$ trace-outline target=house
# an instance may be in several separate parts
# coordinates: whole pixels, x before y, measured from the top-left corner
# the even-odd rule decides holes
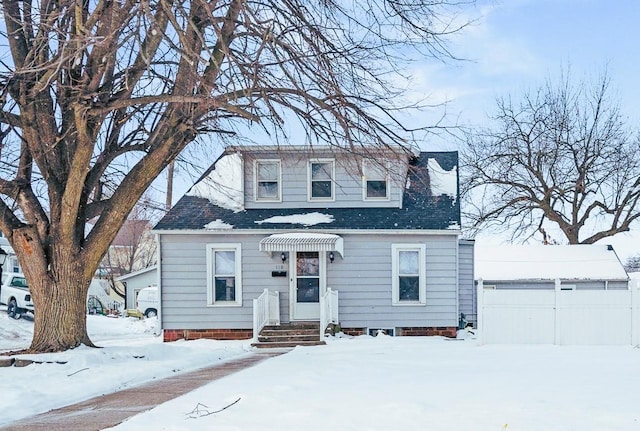
[[[153,266],[157,260],[156,251],[157,245],[151,231],[152,225],[150,221],[146,219],[140,219],[132,218],[125,221],[125,222],[112,242],[102,262],[101,268],[105,275],[117,276],[133,272]]]
[[[556,280],[560,281],[563,289],[583,289],[598,290],[629,289],[629,278],[613,247],[608,245],[590,244],[592,245],[519,245],[477,246],[475,252],[475,277],[482,280],[484,288],[497,289],[554,289]]]
[[[129,309],[136,308],[136,302],[138,293],[144,288],[153,285],[157,285],[158,279],[158,273],[157,266],[156,265],[145,268],[115,278],[115,283],[123,285],[121,290],[125,292],[125,308]]]
[[[397,149],[379,150],[363,156],[329,147],[251,147],[229,148],[154,228],[159,240],[159,273],[162,309],[161,318],[165,341],[194,338],[239,339],[257,337],[266,325],[277,326],[299,322],[320,322],[321,334],[328,323],[338,324],[345,334],[367,334],[382,330],[393,335],[455,335],[460,311],[459,294],[462,285],[467,292],[473,291],[473,242],[460,241],[460,205],[458,197],[458,161],[457,152],[422,152],[414,155]]]
[[[22,270],[16,255],[14,251],[9,242],[2,232],[0,232],[0,248],[4,250],[7,255],[6,259],[3,266],[1,267],[3,273],[22,273]]]

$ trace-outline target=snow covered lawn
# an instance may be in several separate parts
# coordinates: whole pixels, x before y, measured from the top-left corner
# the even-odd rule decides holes
[[[640,388],[640,350],[629,347],[486,346],[477,346],[473,340],[447,340],[437,337],[405,338],[380,336],[332,340],[327,346],[297,349],[285,355],[271,359],[252,368],[212,383],[115,427],[117,431],[146,429],[163,430],[314,430],[401,430],[405,431],[468,430],[640,430],[640,407],[637,395]],[[190,414],[198,405],[201,412],[219,410],[239,399],[237,403],[220,413],[194,418],[198,414]]]
[[[88,315],[88,331],[93,342],[104,348],[98,349],[83,347],[62,353],[38,355],[21,355],[17,357],[50,363],[34,364],[24,367],[0,367],[1,394],[0,399],[0,425],[25,417],[84,400],[98,395],[110,393],[155,379],[166,377],[177,373],[212,365],[223,360],[247,354],[250,346],[248,341],[224,341],[202,340],[185,342],[163,343],[157,328],[157,319],[112,318]],[[5,306],[0,308],[0,352],[29,347],[33,331],[33,321],[26,318],[14,320],[7,316]]]
[[[146,430],[306,430],[375,430],[430,431],[593,430],[640,431],[640,349],[631,347],[509,346],[478,346],[474,340],[448,340],[438,337],[380,337],[332,338],[326,346],[300,348],[214,382],[115,427],[117,431]],[[3,391],[0,406],[0,424],[25,416],[183,370],[197,368],[223,359],[246,354],[248,342],[226,342],[212,341],[163,343],[154,334],[153,320],[142,321],[89,316],[90,334],[104,349],[80,349],[37,359],[67,360],[67,364],[42,364],[19,368],[0,368]],[[31,321],[10,321],[0,309],[0,351],[13,342],[7,335],[26,331]],[[205,414],[222,409],[218,414]]]

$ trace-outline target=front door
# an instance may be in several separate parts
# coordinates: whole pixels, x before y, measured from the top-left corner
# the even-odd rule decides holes
[[[320,314],[319,299],[320,295],[325,289],[325,264],[324,253],[314,252],[296,252],[291,254],[296,256],[291,261],[292,267],[290,273],[292,274],[291,283],[291,320],[319,320]]]

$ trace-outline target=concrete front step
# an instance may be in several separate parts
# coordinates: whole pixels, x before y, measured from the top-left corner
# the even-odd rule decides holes
[[[300,345],[307,346],[322,345],[326,343],[320,339],[319,328],[319,322],[295,322],[279,325],[265,326],[258,336],[258,343],[253,343],[252,346],[260,348],[283,348],[294,347]]]
[[[269,334],[261,333],[258,338],[259,342],[282,342],[315,341],[319,341],[319,334],[293,334],[287,333]]]
[[[286,342],[265,342],[261,343],[261,342],[250,344],[254,347],[259,348],[289,348],[299,346],[312,346],[323,345],[327,344],[323,341],[317,340],[315,341],[308,341]]]
[[[283,335],[300,336],[315,336],[319,337],[319,329],[311,330],[313,329],[289,329],[291,330],[284,329],[280,330],[272,329],[263,329],[260,333],[260,335],[267,336],[279,336]]]
[[[315,330],[319,331],[320,326],[319,322],[295,322],[291,323],[283,323],[280,325],[268,325],[263,328],[263,330]]]

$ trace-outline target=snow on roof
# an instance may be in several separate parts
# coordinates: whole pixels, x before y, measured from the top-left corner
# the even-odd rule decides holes
[[[207,199],[212,203],[221,207],[238,212],[244,210],[243,172],[241,155],[237,153],[233,153],[221,157],[207,176],[193,186],[186,194]]]
[[[628,275],[630,279],[635,280],[640,280],[640,272],[628,272]]]
[[[277,223],[300,224],[306,226],[310,226],[322,223],[330,223],[334,221],[333,215],[324,214],[317,212],[312,213],[298,214],[286,216],[276,216],[261,220],[255,221],[256,224],[271,223]]]
[[[204,224],[204,229],[209,230],[229,229],[233,229],[233,225],[227,223],[220,219],[216,219],[216,220],[210,222],[205,225]]]
[[[446,195],[450,196],[455,200],[457,196],[458,187],[457,166],[455,166],[449,171],[442,168],[438,161],[434,158],[428,158],[428,168],[431,192],[435,196]]]
[[[475,251],[475,278],[486,280],[553,280],[557,278],[565,280],[625,280],[629,278],[615,252],[606,245],[517,245],[481,246],[476,244]]]

